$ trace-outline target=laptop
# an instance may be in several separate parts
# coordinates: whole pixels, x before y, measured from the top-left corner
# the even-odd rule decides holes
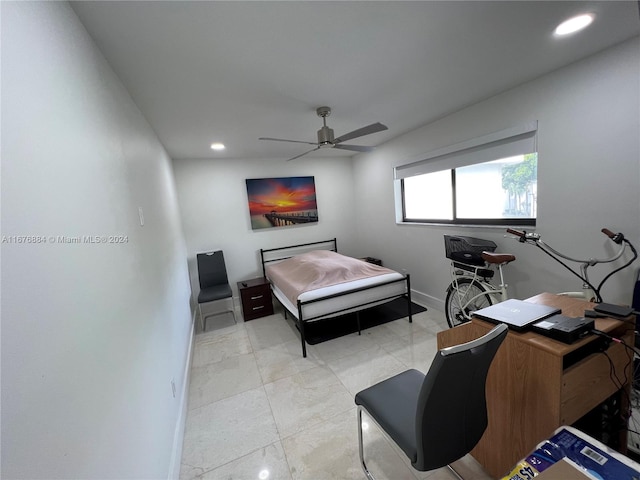
[[[515,299],[508,299],[506,301],[475,311],[473,315],[493,323],[506,323],[510,329],[517,331],[521,331],[525,330],[533,323],[560,313],[562,309],[541,304],[537,304]]]

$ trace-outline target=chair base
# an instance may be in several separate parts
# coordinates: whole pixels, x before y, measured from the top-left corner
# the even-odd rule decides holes
[[[364,409],[360,406],[357,407],[358,425],[358,430],[359,452],[359,456],[362,468],[368,480],[375,480],[375,479],[368,469],[364,460],[363,443],[362,420],[362,412]]]
[[[227,313],[231,313],[233,317],[234,324],[237,324],[237,321],[235,313],[235,308],[232,308],[217,312],[210,313],[203,315],[201,307],[201,304],[198,304],[199,313],[200,321],[202,332],[206,332],[206,319],[210,317],[215,316],[222,315]]]
[[[363,436],[362,425],[362,410],[367,411],[361,406],[359,404],[357,408],[358,426],[359,457],[365,475],[368,480],[376,480],[369,470],[364,460]],[[455,476],[457,480],[465,480],[451,465],[446,465],[451,473]],[[383,434],[383,435],[387,436],[383,429],[378,425],[372,417],[369,417],[371,421],[373,421]]]
[[[464,479],[450,464],[446,466],[448,467],[448,468],[458,480],[464,480]]]

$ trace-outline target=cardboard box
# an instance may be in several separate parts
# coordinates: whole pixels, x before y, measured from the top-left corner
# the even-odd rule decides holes
[[[529,480],[533,479],[556,480],[640,480],[640,465],[619,453],[612,450],[593,438],[571,427],[561,427],[555,431],[553,436],[539,444],[535,450],[515,466],[508,475],[501,480]]]
[[[578,466],[565,458],[559,461],[541,473],[536,478],[536,480],[556,480],[560,479],[565,480],[597,480],[596,478],[580,470]]]

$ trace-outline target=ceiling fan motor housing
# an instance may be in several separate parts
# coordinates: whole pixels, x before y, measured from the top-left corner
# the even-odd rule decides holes
[[[334,130],[326,126],[323,126],[317,133],[318,143],[321,147],[326,146],[333,146],[334,136]]]

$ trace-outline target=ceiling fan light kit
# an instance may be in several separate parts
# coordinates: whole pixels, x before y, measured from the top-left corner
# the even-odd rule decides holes
[[[282,139],[267,137],[260,137],[259,140],[280,141],[314,145],[317,147],[291,158],[288,161],[296,159],[302,156],[322,148],[336,148],[346,150],[362,152],[372,151],[374,147],[355,145],[342,144],[343,141],[352,139],[386,130],[389,128],[378,122],[361,128],[348,133],[337,138],[334,138],[334,131],[326,125],[326,119],[331,113],[330,107],[324,106],[316,109],[317,115],[323,119],[323,127],[317,131],[317,143],[303,141]]]

